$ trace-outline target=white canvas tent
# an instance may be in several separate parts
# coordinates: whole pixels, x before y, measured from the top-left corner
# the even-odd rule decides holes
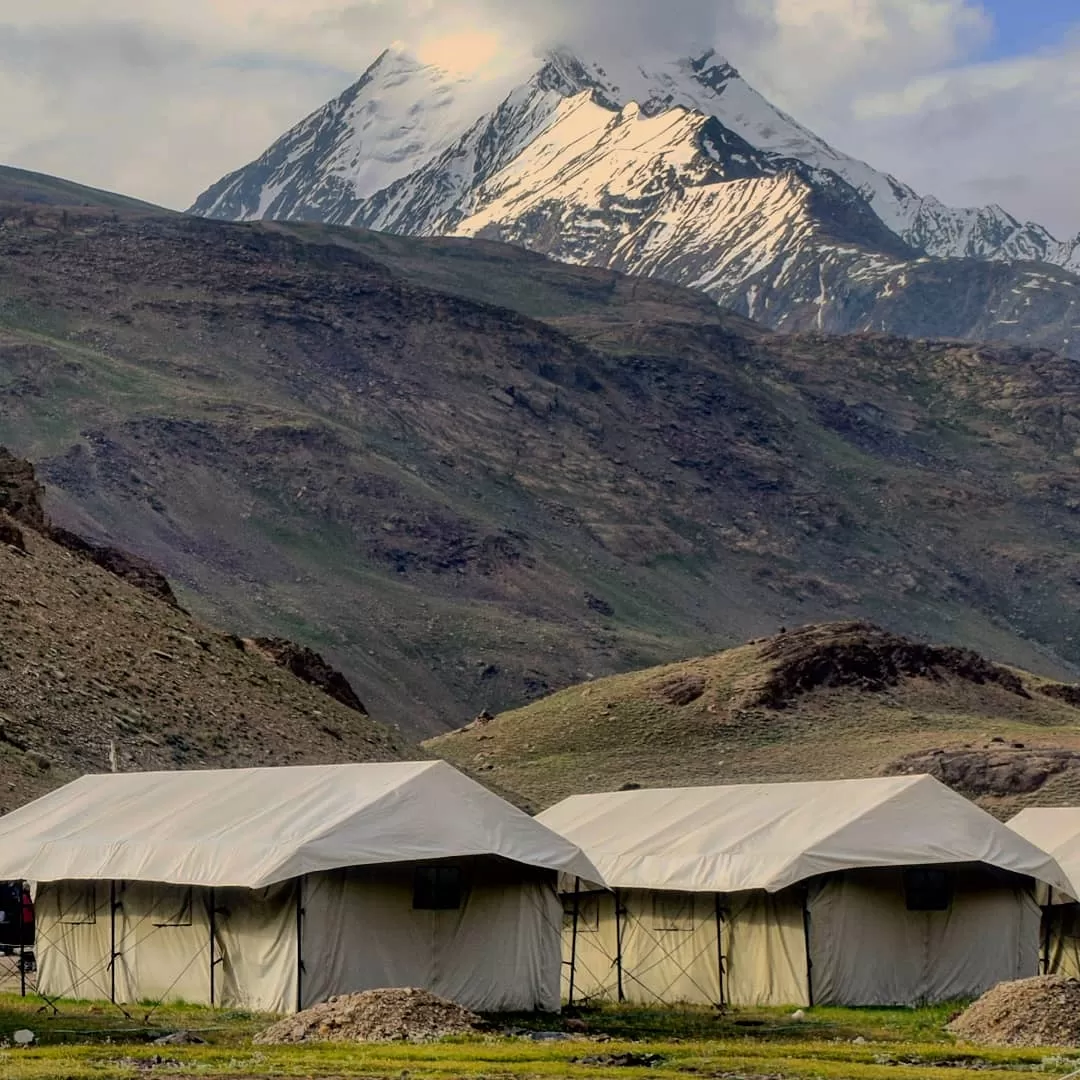
[[[572,797],[540,815],[538,819],[582,848],[614,893],[608,896],[569,882],[564,937],[571,997],[641,1002],[688,1001],[740,1004],[906,1004],[974,996],[1000,981],[1037,973],[1040,923],[1033,882],[1068,889],[1055,861],[964,798],[927,776],[867,780],[634,791]]]
[[[1080,905],[1072,898],[1080,896],[1080,808],[1032,808],[1022,811],[1008,823],[1010,828],[1054,857],[1069,880],[1070,888],[1068,894],[1052,889],[1044,890],[1042,968],[1044,972],[1080,978]]]
[[[559,873],[598,878],[578,848],[444,763],[425,762],[87,776],[0,819],[0,878],[30,880],[36,887],[38,986],[47,995],[126,1001],[171,999],[281,1012],[303,1008],[338,993],[385,986],[421,986],[482,1011],[559,1008],[561,906],[555,889]]]

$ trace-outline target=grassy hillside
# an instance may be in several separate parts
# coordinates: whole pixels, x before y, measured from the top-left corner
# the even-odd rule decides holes
[[[0,812],[7,811],[86,772],[109,770],[112,751],[120,769],[129,770],[276,765],[398,759],[408,755],[406,742],[383,726],[303,682],[239,640],[196,619],[0,514]]]
[[[572,793],[613,790],[629,785],[653,787],[722,783],[854,778],[889,773],[930,772],[997,812],[1006,813],[1033,802],[1075,801],[1080,795],[1080,689],[991,663],[967,650],[926,646],[859,623],[809,627],[694,660],[600,680],[566,690],[527,706],[430,741],[426,748],[522,796],[533,808],[543,808]]]
[[[0,166],[0,204],[4,203],[104,209],[161,215],[170,212],[160,207],[129,197],[89,187],[47,175],[4,166]]]
[[[39,463],[55,517],[81,532],[112,540],[163,567],[189,608],[219,625],[303,641],[342,667],[373,714],[425,735],[456,726],[485,707],[500,711],[586,679],[705,653],[787,625],[864,616],[898,630],[962,644],[1058,678],[1080,665],[1080,484],[1074,462],[1080,434],[1080,369],[1047,352],[884,338],[776,337],[722,312],[695,293],[550,261],[489,243],[407,240],[318,227],[250,226],[27,205],[5,211],[0,237],[0,439]]]

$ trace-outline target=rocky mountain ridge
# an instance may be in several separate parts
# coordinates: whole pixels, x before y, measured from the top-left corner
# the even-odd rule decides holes
[[[566,261],[646,274],[704,290],[719,303],[776,328],[839,331],[866,330],[1038,342],[1067,350],[1075,346],[1080,239],[1060,243],[1039,225],[1019,223],[998,207],[953,210],[829,146],[753,91],[733,67],[711,53],[649,67],[624,62],[588,63],[567,52],[554,52],[508,91],[505,78],[488,83],[451,76],[400,51],[387,51],[347,93],[298,125],[254,163],[221,180],[195,202],[193,213],[232,220],[272,219],[346,224],[405,234],[479,236],[515,243]]]
[[[856,616],[971,648],[1065,680],[1079,664],[1076,451],[1080,441],[1080,384],[1075,363],[1046,350],[863,336],[777,335],[721,309],[698,291],[554,261],[511,246],[460,238],[422,239],[310,224],[232,224],[192,218],[41,205],[0,211],[0,439],[39,464],[53,518],[76,533],[134,551],[165,570],[184,607],[247,636],[290,639],[315,650],[346,675],[372,713],[421,736],[454,726],[485,708],[498,712],[578,681],[707,652],[784,625]]]

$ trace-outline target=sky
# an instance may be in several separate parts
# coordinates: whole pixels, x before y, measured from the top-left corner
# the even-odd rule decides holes
[[[464,0],[74,0],[0,0],[0,164],[28,167],[181,209],[225,173],[248,162],[298,120],[346,88],[389,43],[407,43],[428,60],[497,67],[521,62],[541,48],[559,44],[590,51],[614,49],[644,58],[695,52],[713,44],[765,95],[834,145],[955,206],[998,202],[1019,218],[1041,222],[1062,238],[1080,233],[1080,7],[1076,0]]]

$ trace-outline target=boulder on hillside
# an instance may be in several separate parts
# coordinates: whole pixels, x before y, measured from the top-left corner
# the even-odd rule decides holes
[[[68,550],[85,558],[118,577],[174,607],[180,606],[170,584],[163,573],[147,560],[114,547],[93,542],[68,530],[50,524],[44,532],[48,537]]]
[[[250,644],[273,662],[286,669],[298,678],[319,688],[340,703],[364,715],[369,714],[344,675],[331,666],[322,656],[309,648],[283,638],[261,637],[253,640]]]
[[[147,560],[109,545],[95,542],[51,523],[44,510],[44,489],[38,482],[32,464],[11,454],[6,448],[0,446],[0,510],[16,522],[45,536],[66,549],[174,607],[179,607],[176,597],[165,575]],[[20,543],[11,544],[25,550],[20,531]]]
[[[935,749],[907,754],[885,766],[881,775],[931,775],[954,790],[972,799],[993,796],[1001,797],[1033,794],[1041,789],[1050,778],[1070,770],[1080,770],[1080,753],[1065,749],[991,746],[983,748]]]
[[[25,539],[21,529],[11,520],[5,516],[0,516],[0,543],[5,544],[21,552],[26,552]]]
[[[949,675],[978,685],[993,684],[1021,697],[1031,697],[1016,673],[991,662],[969,649],[919,643],[862,621],[808,626],[795,631],[784,632],[762,644],[759,656],[772,664],[769,676],[757,692],[753,704],[776,709],[784,708],[798,697],[816,689],[853,687],[875,693],[898,684],[903,678],[919,677],[940,680]]]
[[[22,525],[40,532],[45,531],[46,521],[43,504],[44,490],[37,481],[33,466],[28,462],[16,457],[0,445],[0,510]]]

